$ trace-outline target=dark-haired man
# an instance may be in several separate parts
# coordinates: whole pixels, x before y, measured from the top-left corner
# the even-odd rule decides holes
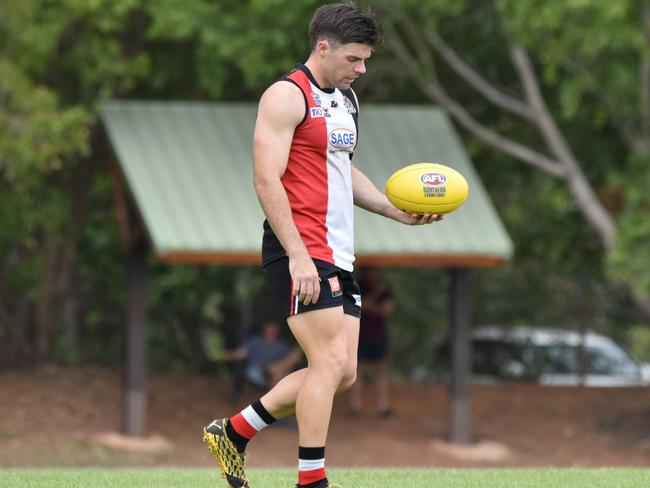
[[[325,446],[334,395],[349,388],[355,382],[361,301],[359,288],[353,277],[353,208],[355,204],[367,210],[409,225],[428,224],[441,218],[435,215],[416,216],[398,210],[350,161],[357,144],[358,101],[351,87],[353,81],[366,71],[365,63],[380,40],[378,25],[372,11],[360,9],[353,4],[331,4],[317,8],[309,28],[311,53],[307,61],[269,88],[261,97],[254,136],[254,182],[257,195],[266,216],[262,253],[263,269],[291,330],[308,359],[308,367],[288,375],[258,400],[233,417],[216,420],[206,427],[203,436],[231,487],[250,487],[244,471],[246,443],[258,432],[276,420],[296,412],[299,429],[298,488],[333,488],[325,473]]]

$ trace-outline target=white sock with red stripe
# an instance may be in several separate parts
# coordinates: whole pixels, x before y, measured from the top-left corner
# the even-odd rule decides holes
[[[236,446],[239,452],[244,452],[249,441],[259,432],[277,420],[265,409],[260,400],[257,400],[234,416],[230,418],[226,427],[226,433],[228,437]]]
[[[325,468],[325,447],[305,447],[299,446],[299,459],[298,466],[299,470],[298,477],[298,487],[303,488],[310,487],[318,487],[327,485],[327,480]]]

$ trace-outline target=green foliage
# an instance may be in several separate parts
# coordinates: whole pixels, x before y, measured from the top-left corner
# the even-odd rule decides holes
[[[621,178],[621,184],[625,189],[625,205],[624,210],[619,219],[619,231],[615,251],[608,257],[608,268],[612,276],[630,284],[642,298],[650,299],[650,251],[650,198],[650,157],[638,157],[633,160],[628,176]]]
[[[308,56],[307,25],[315,7],[324,1],[202,0],[23,0],[0,3],[0,292],[0,341],[6,342],[9,321],[15,320],[24,297],[34,311],[44,296],[66,297],[75,282],[79,290],[84,360],[111,362],[119,359],[123,346],[124,263],[114,216],[112,184],[104,162],[110,156],[99,138],[98,109],[109,98],[255,100],[269,84]],[[621,214],[618,248],[606,265],[612,277],[626,280],[645,296],[650,296],[648,272],[648,161],[633,156],[616,130],[622,122],[639,122],[638,62],[648,54],[640,28],[639,2],[498,0],[494,2],[435,0],[364,2],[378,9],[385,22],[406,14],[420,29],[438,28],[442,36],[491,81],[507,92],[520,97],[522,90],[512,68],[505,40],[510,35],[526,46],[543,76],[543,93],[596,187],[617,185],[624,189],[626,205]],[[565,190],[553,180],[503,158],[468,138],[471,155],[517,246],[512,266],[476,273],[476,322],[571,324],[576,318],[577,274],[589,272],[602,307],[595,323],[601,331],[615,331],[631,321],[629,312],[619,312],[625,301],[610,290],[602,251]],[[207,335],[220,333],[231,346],[241,324],[242,287],[235,268],[208,269],[154,265],[151,274],[151,354],[155,367],[200,367],[188,334],[195,325]],[[429,360],[446,331],[447,275],[441,270],[390,270],[385,273],[396,289],[399,310],[393,322],[394,355],[404,373]],[[396,76],[391,52],[382,46],[370,60],[367,81],[357,85],[363,101],[430,103],[408,78]],[[435,67],[451,93],[486,124],[537,149],[544,147],[531,129],[487,104],[440,61]],[[61,290],[43,280],[49,266],[62,260],[62,251],[47,256],[43,246],[50,239],[61,246],[74,242],[73,279]],[[272,308],[261,301],[266,292],[258,270],[251,277],[255,305],[263,311]],[[89,185],[74,184],[79,174],[92,172]],[[52,309],[61,328],[61,304]],[[207,350],[208,359],[219,358],[219,351]],[[423,285],[413,294],[413,281]]]
[[[640,119],[638,66],[641,58],[648,55],[648,47],[642,28],[641,2],[630,0],[613,2],[606,0],[582,1],[553,1],[537,2],[530,0],[499,0],[497,4],[506,33],[533,53],[538,62],[544,80],[548,87],[557,90],[557,115],[569,120],[575,120],[586,110],[591,113],[593,126],[600,127],[609,122],[632,124]],[[584,103],[593,97],[598,103]]]
[[[627,341],[630,345],[630,350],[635,357],[640,361],[645,362],[650,362],[650,328],[646,325],[640,324],[633,327],[629,330]]]
[[[314,5],[304,1],[299,8],[287,1],[249,2],[194,0],[189,2],[133,0],[66,0],[61,2],[27,0],[0,4],[0,214],[0,255],[4,256],[0,262],[0,338],[11,336],[24,297],[29,297],[32,322],[51,316],[59,328],[62,309],[53,295],[70,296],[76,280],[45,280],[46,271],[64,262],[64,276],[83,276],[85,285],[79,293],[88,305],[80,310],[89,355],[99,360],[115,358],[121,346],[124,275],[112,208],[112,194],[105,164],[107,155],[98,126],[98,108],[109,98],[139,97],[220,98],[229,99],[250,98],[307,54],[304,17]],[[154,319],[153,335],[156,348],[162,340],[160,357],[165,358],[175,341],[163,332],[159,333]],[[187,315],[189,307],[199,302],[170,300],[176,307],[169,315]],[[198,275],[192,282],[205,297],[211,293]],[[81,185],[79,174],[97,174],[94,184]],[[175,285],[179,295],[190,292],[189,283]],[[58,243],[49,254],[44,252],[44,242]],[[65,258],[71,245],[78,260]],[[43,307],[40,317],[34,317],[37,306]],[[164,318],[160,327],[170,329]],[[37,331],[50,327],[39,323]]]
[[[393,370],[406,376],[410,375],[421,376],[426,372],[421,366],[430,366],[436,361],[436,352],[447,336],[449,319],[447,313],[449,276],[444,269],[386,269],[383,274],[384,279],[392,288],[395,298],[396,307],[394,316],[389,322],[390,347]]]

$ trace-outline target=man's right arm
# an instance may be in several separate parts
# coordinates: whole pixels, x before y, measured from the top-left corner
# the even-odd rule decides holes
[[[291,83],[280,81],[271,86],[260,99],[253,143],[254,151],[254,185],[257,196],[270,225],[289,257],[289,268],[293,283],[294,291],[305,304],[310,302],[315,303],[320,293],[320,287],[317,270],[293,221],[287,194],[281,182],[281,178],[286,168],[295,129],[303,119],[305,112],[305,100],[299,89]]]

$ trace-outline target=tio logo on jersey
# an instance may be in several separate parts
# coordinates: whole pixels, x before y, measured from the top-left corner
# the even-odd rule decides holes
[[[311,109],[310,107],[310,112],[311,118],[320,118],[325,117],[325,114],[322,107],[313,107]]]
[[[356,133],[350,129],[344,128],[338,128],[331,131],[329,135],[329,143],[333,148],[346,150],[347,149],[351,149],[355,146],[356,142]]]

